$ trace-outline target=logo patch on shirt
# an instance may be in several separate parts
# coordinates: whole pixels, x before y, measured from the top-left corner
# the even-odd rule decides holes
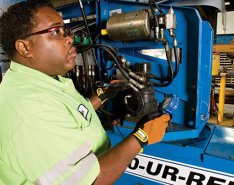
[[[88,116],[89,110],[82,104],[80,104],[77,110],[78,110],[85,119],[88,120]]]

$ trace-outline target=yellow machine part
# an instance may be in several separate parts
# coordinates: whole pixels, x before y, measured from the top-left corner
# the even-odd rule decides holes
[[[218,53],[213,53],[212,69],[212,76],[215,76],[219,74],[220,64],[220,54]]]

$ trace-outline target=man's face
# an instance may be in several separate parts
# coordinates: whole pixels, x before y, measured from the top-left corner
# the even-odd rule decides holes
[[[51,76],[60,75],[64,74],[75,66],[75,57],[76,55],[75,48],[72,46],[73,40],[70,36],[63,37],[63,34],[58,31],[53,31],[48,33],[38,34],[33,35],[29,38],[30,40],[31,50],[32,54],[31,65],[34,69],[38,70]],[[63,26],[63,21],[60,15],[54,10],[48,7],[43,7],[38,10],[33,19],[34,27],[32,30],[32,34],[39,31],[57,26]]]

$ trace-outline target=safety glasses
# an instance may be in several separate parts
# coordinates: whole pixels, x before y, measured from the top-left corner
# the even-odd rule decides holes
[[[29,37],[35,35],[48,33],[52,36],[54,37],[63,38],[68,36],[73,37],[74,35],[70,28],[68,28],[64,26],[53,26],[55,27],[50,27],[50,28],[35,32],[27,35]]]

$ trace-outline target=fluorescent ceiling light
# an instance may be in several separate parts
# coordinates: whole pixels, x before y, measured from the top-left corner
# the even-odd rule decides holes
[[[225,5],[230,5],[230,2],[225,2]]]
[[[70,23],[70,19],[65,19],[64,22],[66,24]]]

